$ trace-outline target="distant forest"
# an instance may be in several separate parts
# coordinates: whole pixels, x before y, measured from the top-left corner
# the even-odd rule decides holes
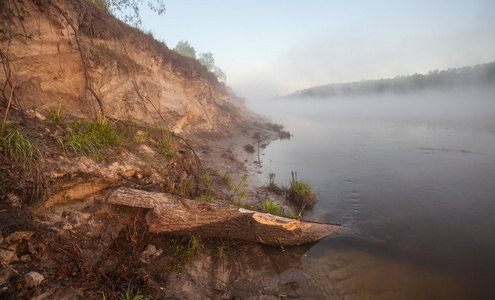
[[[378,95],[388,93],[402,94],[430,90],[444,90],[467,87],[484,86],[495,86],[495,61],[490,63],[482,64],[471,67],[456,68],[439,71],[438,70],[432,71],[425,75],[421,74],[416,74],[408,76],[400,76],[390,79],[371,80],[356,82],[337,84],[331,84],[319,86],[297,91],[286,96],[288,98],[326,98],[348,96],[373,95]]]

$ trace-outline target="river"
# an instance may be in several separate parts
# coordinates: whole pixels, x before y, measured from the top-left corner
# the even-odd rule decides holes
[[[288,264],[286,260],[273,258],[282,282],[292,282],[293,292],[305,297],[319,299],[487,299],[495,294],[495,153],[495,90],[464,90],[447,93],[426,93],[415,95],[395,95],[338,99],[281,99],[252,103],[251,109],[269,116],[276,123],[282,123],[294,136],[289,140],[275,141],[266,148],[263,155],[263,172],[266,178],[273,172],[277,184],[288,186],[292,171],[297,171],[299,179],[309,182],[318,193],[319,200],[314,208],[307,211],[306,218],[343,223],[339,234],[327,238],[312,246],[288,248],[286,252],[303,253],[300,263],[296,266]]]

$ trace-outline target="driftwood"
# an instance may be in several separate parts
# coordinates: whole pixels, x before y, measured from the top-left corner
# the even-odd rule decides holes
[[[239,239],[273,245],[297,245],[317,241],[339,230],[339,225],[327,223],[283,217],[230,205],[204,202],[200,203],[169,194],[150,192],[121,187],[108,197],[108,203],[151,209],[146,216],[147,223],[151,232],[179,235],[192,234],[199,234],[204,237],[219,237]]]

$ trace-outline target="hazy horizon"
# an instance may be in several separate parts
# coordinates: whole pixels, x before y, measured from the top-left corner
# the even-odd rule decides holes
[[[172,50],[180,40],[188,41],[198,53],[212,52],[215,64],[225,71],[228,84],[240,95],[248,99],[262,97],[284,95],[296,90],[324,84],[350,82],[410,75],[415,73],[424,74],[431,70],[441,70],[487,63],[495,60],[495,2],[490,0],[388,1],[308,1],[304,2],[275,0],[271,1],[215,1],[166,1],[166,15],[157,16],[144,6],[142,10],[143,28],[154,32],[156,38],[164,41]]]

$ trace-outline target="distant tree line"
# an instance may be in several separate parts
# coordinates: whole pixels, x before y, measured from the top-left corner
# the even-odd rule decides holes
[[[482,64],[472,67],[452,68],[440,71],[437,70],[431,71],[427,74],[415,74],[408,76],[400,76],[390,79],[384,79],[355,82],[339,84],[332,84],[319,86],[297,91],[286,96],[289,98],[326,98],[347,96],[376,95],[388,93],[402,94],[427,90],[442,89],[447,89],[459,87],[478,86],[495,86],[495,62]]]
[[[196,59],[203,65],[211,72],[215,74],[219,81],[225,82],[227,77],[223,70],[217,66],[216,67],[212,52],[200,53],[197,58],[195,48],[190,45],[188,41],[179,41],[175,48],[171,49],[182,55]]]

